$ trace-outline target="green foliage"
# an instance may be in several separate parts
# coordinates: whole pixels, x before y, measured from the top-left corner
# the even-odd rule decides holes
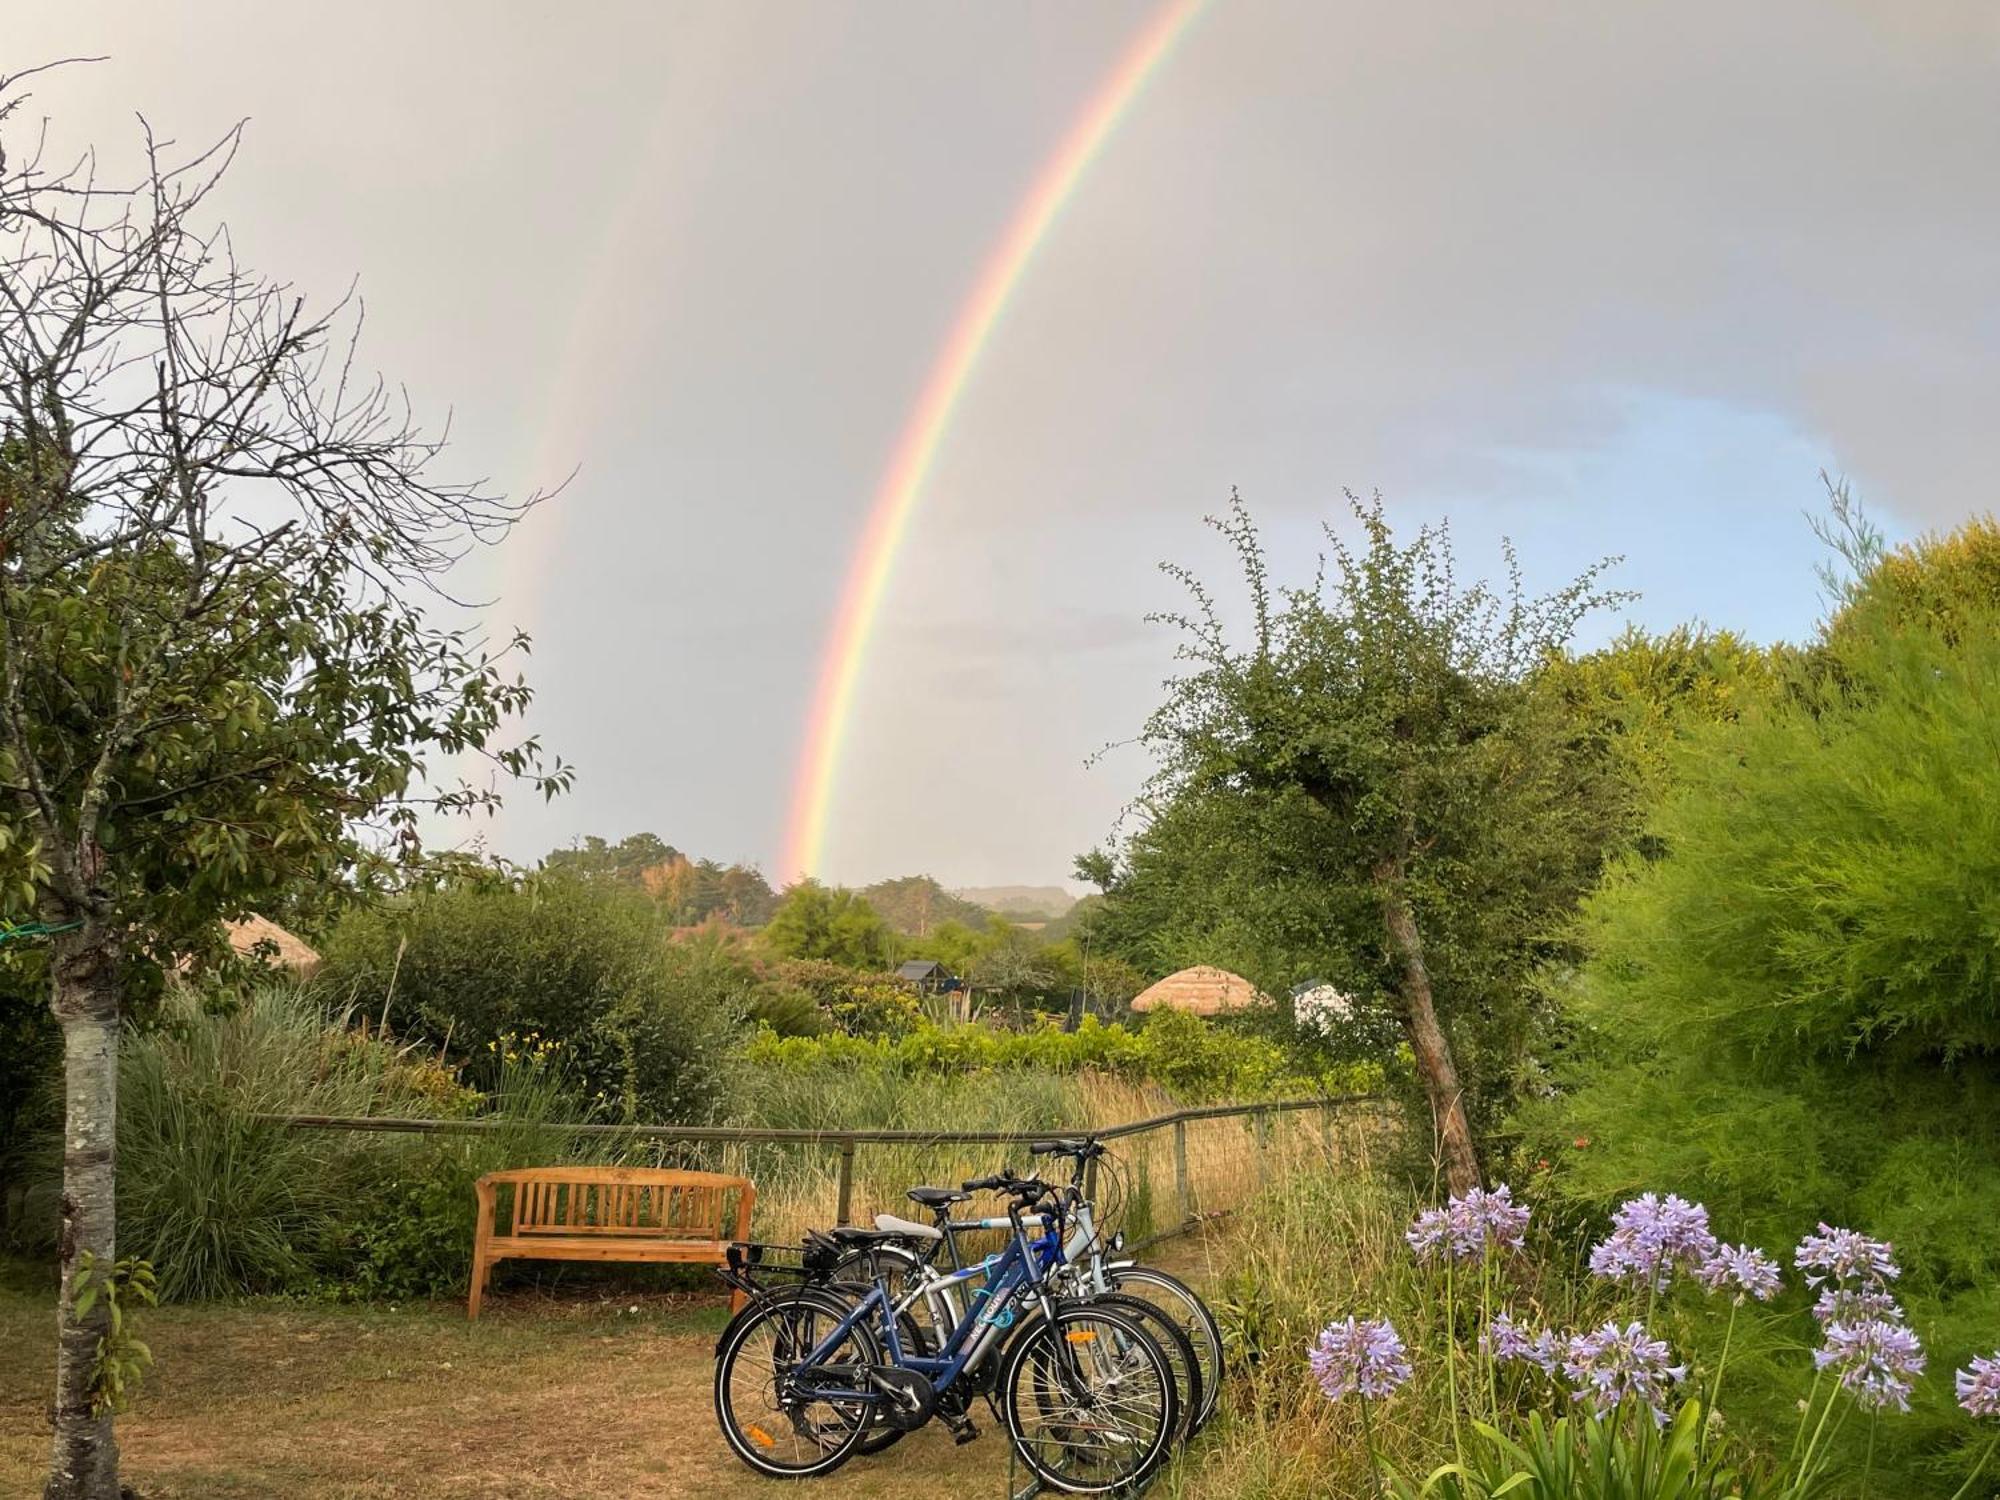
[[[861,970],[886,970],[893,963],[897,951],[894,932],[861,896],[846,888],[831,888],[808,879],[788,889],[762,935],[771,952],[783,958],[819,960]]]
[[[49,501],[32,541],[11,530],[22,510],[0,512],[10,525],[0,550],[73,548],[79,561],[28,589],[7,585],[8,642],[30,710],[0,749],[0,776],[49,788],[48,800],[11,799],[0,807],[0,878],[17,908],[84,917],[164,968],[179,953],[220,943],[215,921],[280,901],[300,886],[345,888],[381,879],[391,862],[380,839],[362,836],[359,822],[374,816],[407,833],[394,847],[406,856],[417,850],[410,793],[427,750],[476,751],[527,703],[527,690],[464,634],[442,631],[396,600],[357,598],[355,580],[322,560],[279,556],[210,581],[174,534],[144,535],[132,549],[89,544],[84,517]],[[539,776],[533,741],[499,753],[510,769]],[[81,840],[100,862],[84,896]],[[23,461],[12,437],[0,451],[0,470]],[[183,619],[187,599],[206,591],[200,620]],[[560,766],[540,781],[551,792],[568,783]]]
[[[1630,627],[1608,646],[1583,655],[1552,654],[1538,666],[1531,681],[1534,692],[1552,698],[1578,753],[1605,761],[1612,773],[1598,788],[1611,802],[1611,817],[1621,844],[1641,835],[1645,818],[1670,784],[1673,759],[1687,736],[1706,724],[1732,721],[1782,690],[1782,672],[1794,654],[1783,647],[1762,649],[1729,632],[1679,625],[1658,635]]]
[[[833,1023],[845,1035],[853,1037],[901,1038],[925,1025],[925,1015],[916,995],[904,986],[888,980],[870,979],[849,984],[830,1007]]]
[[[28,1167],[36,1139],[53,1128],[59,1109],[58,1079],[62,1053],[61,1035],[49,1007],[45,949],[40,944],[0,945],[0,1243],[9,1236],[9,1197]]]
[[[605,881],[643,889],[647,872],[684,857],[680,851],[648,831],[628,836],[614,844],[597,835],[585,835],[567,847],[551,851],[543,860],[543,868],[551,872],[586,880]]]
[[[142,1258],[125,1257],[107,1267],[88,1251],[80,1253],[70,1286],[74,1318],[80,1322],[88,1320],[101,1302],[105,1312],[104,1331],[99,1335],[90,1382],[90,1399],[93,1412],[124,1412],[154,1357],[148,1345],[137,1337],[131,1305],[157,1305],[158,1295],[154,1268]]]
[[[1427,527],[1399,545],[1378,502],[1352,505],[1360,545],[1327,528],[1332,570],[1297,588],[1273,585],[1260,538],[1240,501],[1215,526],[1239,556],[1252,631],[1247,645],[1232,642],[1210,591],[1188,572],[1170,568],[1194,599],[1190,613],[1164,617],[1182,632],[1185,668],[1141,735],[1160,762],[1146,799],[1150,821],[1127,841],[1114,868],[1098,854],[1079,862],[1079,872],[1111,884],[1097,928],[1110,950],[1152,974],[1200,961],[1227,965],[1276,992],[1315,977],[1414,1027],[1431,1002],[1413,982],[1406,945],[1389,930],[1388,913],[1406,907],[1419,933],[1435,1007],[1479,1118],[1512,1093],[1532,1028],[1532,974],[1548,953],[1554,928],[1591,881],[1619,823],[1604,757],[1579,744],[1551,697],[1529,688],[1536,666],[1563,649],[1581,616],[1618,598],[1596,591],[1597,568],[1546,599],[1525,598],[1513,563],[1505,590],[1457,584],[1447,533]]]
[[[930,876],[921,874],[876,882],[862,889],[859,894],[899,935],[921,939],[948,922],[966,929],[982,928],[988,915],[982,907],[953,895]]]
[[[561,1040],[580,1092],[621,1101],[626,1117],[651,1123],[708,1119],[722,1096],[727,1049],[756,982],[750,969],[716,943],[671,943],[666,921],[643,892],[619,884],[543,875],[516,884],[486,881],[415,893],[390,906],[355,913],[338,924],[323,948],[322,982],[370,1015],[386,1015],[398,1033],[452,1046],[479,1060],[487,1046],[509,1032]]]
[[[223,1011],[207,1007],[193,990],[171,991],[158,1024],[127,1039],[121,1054],[118,1188],[122,1245],[158,1266],[162,1293],[172,1299],[287,1289],[309,1278],[333,1215],[365,1179],[370,1138],[287,1130],[257,1117],[280,1113],[438,1117],[464,1114],[478,1102],[427,1050],[392,1045],[355,1031],[295,987],[272,986]]]
[[[544,857],[542,869],[556,874],[643,890],[658,904],[670,925],[687,928],[716,918],[740,926],[760,925],[768,920],[778,898],[755,868],[689,857],[649,832],[631,835],[614,845],[593,834]]]
[[[1577,1203],[1603,1204],[1642,1182],[1701,1193],[1714,1210],[1777,1245],[1819,1216],[1895,1240],[1905,1267],[1904,1296],[1934,1329],[1933,1365],[1963,1356],[1990,1327],[2000,1255],[1990,1230],[2000,1206],[2000,918],[2000,756],[1995,753],[1993,684],[2000,679],[2000,632],[1993,617],[1964,611],[1946,621],[1877,606],[1875,586],[1865,579],[1827,639],[1773,700],[1693,731],[1650,828],[1664,858],[1629,857],[1586,907],[1582,935],[1591,957],[1560,989],[1580,1029],[1554,1061],[1561,1092],[1522,1110],[1526,1149],[1564,1164],[1557,1181]],[[1903,1492],[1918,1493],[1916,1474],[1955,1438],[1940,1394],[1931,1391],[1886,1447]]]
[[[899,1037],[780,1038],[766,1031],[752,1039],[744,1053],[754,1072],[876,1071],[898,1075],[949,1074],[993,1070],[1070,1074],[1091,1070],[1157,1083],[1185,1101],[1242,1100],[1297,1094],[1363,1092],[1381,1086],[1380,1069],[1366,1065],[1319,1075],[1300,1074],[1286,1053],[1266,1041],[1236,1034],[1189,1015],[1168,1010],[1152,1016],[1139,1032],[1086,1017],[1076,1032],[1066,1032],[1052,1024],[1028,1031],[1003,1031],[979,1025],[918,1027]]]
[[[484,1095],[470,1090],[427,1047],[385,1040],[355,1011],[329,1014],[306,989],[274,984],[223,1007],[187,988],[171,991],[159,1024],[128,1038],[121,1059],[119,1210],[123,1243],[159,1268],[159,1290],[173,1301],[286,1291],[396,1297],[462,1293],[473,1226],[473,1184],[484,1172],[523,1164],[623,1158],[631,1144],[616,1134],[580,1140],[565,1128],[598,1115],[571,1087],[560,1045],[508,1035],[482,1056],[493,1085]],[[475,1134],[421,1136],[287,1129],[261,1116],[316,1114],[452,1119],[476,1113],[494,1127]]]
[[[516,1054],[488,1102],[502,1112],[491,1117],[502,1128],[474,1135],[441,1135],[369,1153],[353,1202],[329,1224],[326,1250],[319,1263],[323,1287],[342,1297],[397,1300],[464,1295],[477,1214],[475,1184],[485,1173],[523,1165],[624,1160],[632,1145],[614,1136],[578,1137],[562,1127],[592,1121],[595,1112],[566,1087],[560,1053]]]
[[[1523,1500],[1773,1500],[1809,1492],[1769,1489],[1737,1473],[1721,1445],[1703,1443],[1701,1403],[1689,1400],[1665,1429],[1639,1413],[1625,1412],[1610,1420],[1572,1413],[1548,1422],[1540,1412],[1531,1413],[1512,1436],[1490,1423],[1471,1423],[1474,1439],[1466,1461],[1442,1466],[1421,1484],[1394,1475],[1389,1485],[1396,1500],[1497,1500],[1504,1495]]]

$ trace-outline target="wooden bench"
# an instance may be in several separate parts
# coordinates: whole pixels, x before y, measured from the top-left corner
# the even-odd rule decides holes
[[[708,1172],[620,1167],[548,1167],[487,1173],[476,1184],[478,1219],[474,1241],[468,1316],[476,1319],[493,1264],[517,1258],[644,1263],[723,1263],[730,1240],[748,1240],[756,1189],[747,1179]],[[726,1201],[735,1196],[734,1233],[723,1235]],[[732,1311],[745,1300],[740,1292],[732,1296]]]

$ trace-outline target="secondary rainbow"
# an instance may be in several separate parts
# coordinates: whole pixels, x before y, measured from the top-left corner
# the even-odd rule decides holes
[[[1116,126],[1204,6],[1207,0],[1169,0],[1149,19],[1100,84],[1036,178],[983,267],[921,389],[882,478],[851,560],[825,649],[799,755],[779,876],[789,879],[812,875],[820,866],[851,711],[875,621],[925,482],[981,354],[1040,245]]]

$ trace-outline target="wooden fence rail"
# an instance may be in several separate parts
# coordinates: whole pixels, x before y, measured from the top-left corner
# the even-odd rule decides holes
[[[1053,1126],[1033,1131],[944,1131],[897,1129],[847,1129],[825,1130],[585,1123],[545,1126],[552,1133],[678,1143],[734,1145],[792,1144],[827,1148],[837,1153],[837,1223],[851,1222],[857,1149],[870,1145],[935,1146],[974,1145],[1020,1145],[1046,1138],[1089,1136],[1107,1142],[1172,1130],[1176,1220],[1149,1237],[1152,1241],[1183,1232],[1198,1221],[1189,1173],[1188,1126],[1194,1122],[1227,1119],[1253,1120],[1263,1129],[1271,1116],[1318,1111],[1329,1134],[1334,1115],[1351,1107],[1382,1103],[1380,1094],[1348,1094],[1328,1097],[1193,1107],[1123,1124],[1093,1128]],[[515,1121],[471,1119],[430,1119],[266,1114],[255,1116],[260,1122],[292,1129],[430,1134],[474,1134],[520,1128]]]

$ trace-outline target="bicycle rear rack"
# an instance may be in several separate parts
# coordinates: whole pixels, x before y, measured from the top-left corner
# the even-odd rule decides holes
[[[831,1259],[818,1247],[802,1244],[781,1244],[745,1241],[730,1244],[725,1251],[725,1264],[715,1269],[717,1277],[733,1290],[754,1298],[823,1278],[831,1268]]]

